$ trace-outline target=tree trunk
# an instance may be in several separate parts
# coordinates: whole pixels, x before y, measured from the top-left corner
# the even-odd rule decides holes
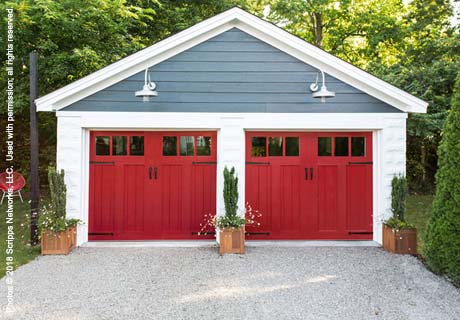
[[[323,33],[322,18],[321,13],[314,13],[315,19],[315,45],[321,48],[322,46],[323,37]]]
[[[317,13],[310,13],[309,15],[311,24],[310,29],[315,38],[315,42],[314,44],[318,47],[322,48],[323,34],[322,16],[321,13],[315,12]]]

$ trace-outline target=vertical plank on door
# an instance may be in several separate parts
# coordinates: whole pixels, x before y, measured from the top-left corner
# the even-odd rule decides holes
[[[260,219],[257,219],[261,226],[247,226],[247,232],[265,232],[271,228],[272,224],[271,215],[272,209],[272,205],[275,201],[272,195],[276,198],[276,195],[273,195],[271,189],[271,167],[267,165],[254,165],[250,165],[246,167],[246,190],[252,190],[246,193],[246,201],[253,209],[258,211],[262,215]]]
[[[372,164],[361,164],[359,165],[348,165],[346,169],[347,179],[347,231],[356,232],[372,232]]]
[[[216,201],[215,200],[215,191],[216,165],[191,165],[192,174],[192,178],[189,185],[191,187],[190,194],[192,198],[190,203],[194,204],[190,208],[192,211],[190,215],[191,219],[188,227],[193,233],[201,230],[200,224],[205,222],[204,214],[209,216],[215,214]]]
[[[89,227],[90,231],[96,233],[111,232],[113,231],[114,209],[114,173],[115,167],[112,165],[106,165],[90,164],[90,205],[89,210],[90,214],[89,219]]]
[[[302,177],[299,166],[291,165],[282,165],[280,169],[281,177],[281,183],[278,188],[278,192],[281,198],[281,212],[280,210],[281,219],[280,232],[285,233],[299,233],[301,224],[300,223],[300,178]]]
[[[336,231],[337,227],[337,210],[338,192],[337,187],[338,173],[338,169],[336,165],[319,165],[317,179],[318,187],[318,231]]]
[[[144,165],[124,165],[123,171],[124,175],[124,231],[127,232],[140,232],[144,231],[144,202],[145,180],[144,173],[145,169]]]

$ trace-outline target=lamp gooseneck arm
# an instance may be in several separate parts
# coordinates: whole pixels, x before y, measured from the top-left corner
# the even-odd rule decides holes
[[[320,70],[322,75],[322,86],[325,86],[325,75],[323,71],[324,70]]]

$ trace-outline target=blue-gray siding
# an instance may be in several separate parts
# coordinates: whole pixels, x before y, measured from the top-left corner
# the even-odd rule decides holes
[[[232,29],[150,68],[151,79],[157,83],[158,96],[145,103],[141,98],[135,97],[134,92],[141,89],[145,72],[141,72],[73,104],[64,109],[70,111],[132,111],[173,112],[271,112],[275,113],[348,112],[400,112],[399,110],[368,95],[332,77],[327,76],[328,89],[336,92],[336,97],[328,99],[326,103],[322,103],[317,99],[312,98],[309,86],[316,78],[317,70],[289,55],[237,29]]]

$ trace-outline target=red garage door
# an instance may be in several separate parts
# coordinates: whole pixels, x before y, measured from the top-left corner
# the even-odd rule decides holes
[[[103,131],[101,132],[91,132],[89,219],[89,240],[135,240],[158,239],[191,239],[198,238],[197,234],[205,213],[215,214],[216,184],[216,132],[113,132]]]
[[[261,226],[257,228],[248,227],[249,238],[272,239],[372,239],[372,133],[368,132],[345,133],[331,132],[312,133],[248,132],[246,136],[246,201],[262,213]]]

